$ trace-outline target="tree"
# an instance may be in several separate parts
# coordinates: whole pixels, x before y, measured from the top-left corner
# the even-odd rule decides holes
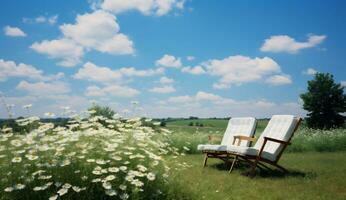
[[[316,73],[313,80],[308,81],[308,85],[307,92],[300,95],[300,96],[304,103],[303,108],[308,111],[308,116],[306,120],[308,127],[322,129],[329,129],[335,127],[342,126],[344,123],[345,117],[340,114],[346,112],[346,96],[344,93],[344,87],[340,84],[334,82],[333,75],[326,73]]]
[[[117,113],[109,107],[107,106],[94,105],[87,110],[92,111],[96,111],[89,114],[92,116],[103,116],[107,118],[111,118]]]

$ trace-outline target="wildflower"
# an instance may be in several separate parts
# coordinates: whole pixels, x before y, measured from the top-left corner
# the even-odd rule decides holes
[[[129,198],[129,195],[126,193],[124,193],[120,195],[120,199],[125,200]]]
[[[15,139],[10,142],[11,144],[12,145],[16,147],[19,147],[23,145],[21,141],[16,139]]]
[[[104,188],[108,190],[112,188],[112,187],[111,183],[107,182],[104,182],[102,185]]]
[[[94,183],[103,181],[99,178],[94,179],[91,181]]]
[[[20,157],[14,157],[12,160],[13,163],[20,163],[22,160],[22,158]]]
[[[80,193],[78,192],[82,191],[82,188],[81,188],[77,186],[73,186],[72,188],[75,192]]]
[[[54,195],[54,196],[49,197],[49,200],[56,200],[58,197],[58,195]]]
[[[140,171],[144,172],[148,170],[147,169],[145,166],[141,165],[137,165],[137,167]]]
[[[155,180],[156,176],[155,178],[155,174],[150,172],[150,173],[147,174],[147,178],[150,182],[151,181]]]
[[[115,179],[116,177],[113,175],[109,175],[104,179],[107,181],[111,181]]]
[[[113,172],[114,173],[119,172],[119,168],[115,167],[109,167],[108,170],[109,172]]]
[[[12,187],[7,187],[3,190],[6,192],[11,192],[15,189]]]
[[[115,190],[109,189],[105,191],[106,195],[110,196],[114,196],[118,194],[117,193]]]
[[[141,187],[145,184],[144,183],[137,179],[135,179],[130,183],[136,186],[137,187]]]
[[[57,193],[60,195],[58,196],[62,196],[68,192],[68,189],[66,188],[61,188],[60,191],[59,189]]]
[[[25,156],[27,159],[32,161],[33,160],[39,159],[38,158],[38,156],[29,154],[25,155]]]
[[[119,169],[124,172],[128,169],[127,168],[126,166],[121,166]]]
[[[126,190],[127,186],[123,184],[122,183],[119,187],[119,189],[124,190]]]

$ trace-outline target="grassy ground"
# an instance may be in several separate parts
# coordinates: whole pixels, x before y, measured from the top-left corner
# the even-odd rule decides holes
[[[232,174],[228,174],[229,166],[226,166],[223,162],[216,159],[210,159],[206,168],[202,167],[203,155],[189,155],[182,159],[191,165],[190,169],[182,171],[175,176],[179,184],[183,193],[191,193],[191,199],[288,199],[346,199],[346,152],[324,153],[310,152],[308,153],[285,153],[281,159],[280,164],[288,168],[290,172],[288,175],[284,175],[277,171],[269,173],[264,172],[260,173],[254,178],[250,178],[242,174],[248,169],[246,166],[241,166],[235,169]]]

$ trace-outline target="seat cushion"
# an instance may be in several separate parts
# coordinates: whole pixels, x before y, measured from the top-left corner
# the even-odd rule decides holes
[[[201,151],[222,151],[226,152],[227,146],[225,145],[217,145],[205,144],[203,145],[198,145],[197,149]]]
[[[245,155],[256,156],[258,154],[258,150],[255,148],[251,147],[247,147],[239,146],[238,146],[231,145],[227,146],[227,151],[228,153],[232,153],[240,155],[242,155],[247,156]],[[276,156],[268,152],[264,151],[263,150],[261,157],[267,159],[271,161],[275,161],[276,157]]]

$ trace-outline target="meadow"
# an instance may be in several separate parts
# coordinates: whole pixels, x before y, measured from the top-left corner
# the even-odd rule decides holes
[[[244,175],[247,169],[247,165],[241,164],[229,175],[229,164],[211,158],[206,168],[202,167],[203,155],[196,150],[197,144],[208,143],[208,136],[212,135],[212,143],[219,144],[228,121],[224,119],[199,119],[170,121],[166,123],[166,127],[160,127],[158,122],[141,118],[127,119],[116,118],[112,119],[97,116],[86,118],[74,118],[70,119],[67,126],[57,126],[49,122],[42,123],[38,118],[32,117],[17,120],[17,122],[26,132],[17,133],[10,128],[2,127],[0,138],[0,199],[47,199],[51,200],[60,199],[250,199],[346,199],[346,129],[338,129],[326,131],[308,129],[302,124],[293,139],[291,144],[279,162],[289,170],[289,174],[283,174],[278,171],[258,171],[256,178],[251,178]],[[256,137],[261,133],[269,120],[259,120],[256,132]]]

